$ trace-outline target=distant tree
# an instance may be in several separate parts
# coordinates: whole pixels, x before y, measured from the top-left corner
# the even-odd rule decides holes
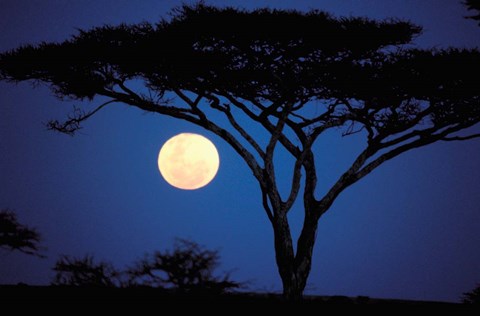
[[[479,21],[479,27],[480,25],[480,0],[466,0],[463,2],[466,7],[467,7],[468,10],[475,11],[474,15],[469,16],[465,17],[467,18]]]
[[[178,239],[175,243],[173,250],[158,251],[151,255],[147,255],[144,259],[139,261],[134,267],[128,270],[128,273],[131,277],[131,283],[133,284],[175,289],[181,292],[196,292],[200,291],[205,292],[221,293],[240,286],[240,284],[229,279],[228,273],[220,277],[214,275],[214,271],[218,266],[220,257],[218,251],[205,249],[205,248],[192,241],[182,239]]]
[[[82,122],[110,104],[123,103],[139,109],[187,121],[202,127],[226,141],[247,164],[259,184],[263,206],[273,229],[277,267],[283,283],[284,296],[290,299],[301,299],[311,267],[312,256],[319,218],[329,209],[340,194],[384,163],[410,150],[441,141],[458,141],[480,137],[469,129],[480,121],[479,90],[480,52],[474,49],[415,49],[407,45],[421,32],[421,28],[408,22],[395,20],[377,21],[365,18],[337,18],[317,10],[306,12],[264,9],[249,11],[232,8],[217,8],[201,4],[185,5],[174,10],[170,19],[155,24],[143,23],[134,25],[104,26],[85,31],[62,43],[44,43],[37,45],[27,45],[0,55],[0,78],[12,82],[30,80],[47,84],[58,97],[79,100],[100,98],[104,102],[93,110],[76,109],[65,122],[53,121],[48,125],[51,129],[71,134],[80,128]],[[340,131],[343,136],[356,134],[364,138],[364,147],[341,176],[324,192],[319,192],[315,143],[331,131]],[[287,165],[276,166],[274,162],[280,146],[292,156],[290,192],[280,193],[275,171]],[[295,249],[287,215],[300,194],[303,200],[304,222]],[[328,148],[322,148],[321,155],[329,155]]]
[[[471,304],[480,305],[480,283],[476,288],[469,292],[464,293],[462,299],[463,303],[466,304]]]
[[[13,251],[16,250],[31,255],[42,257],[44,256],[40,254],[40,248],[39,243],[41,239],[40,235],[37,230],[19,223],[16,214],[8,209],[4,209],[0,211],[0,248]]]
[[[103,261],[95,263],[93,256],[87,255],[82,258],[77,258],[66,256],[62,256],[56,263],[53,269],[55,273],[54,279],[52,283],[54,285],[83,287],[115,287],[120,285],[118,280],[119,274],[111,264]]]

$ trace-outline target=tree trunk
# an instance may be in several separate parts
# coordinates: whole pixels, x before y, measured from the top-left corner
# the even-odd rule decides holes
[[[311,268],[312,257],[315,240],[318,219],[313,216],[310,216],[311,212],[307,209],[304,223],[301,234],[298,240],[297,249],[297,254],[295,255],[293,247],[292,239],[288,222],[286,215],[276,217],[274,221],[274,236],[276,256],[276,261],[283,285],[283,294],[286,300],[293,301],[298,301],[303,298],[303,294]]]
[[[315,244],[318,220],[319,219],[314,216],[311,217],[310,212],[306,210],[305,218],[301,233],[298,240],[297,245],[297,252],[295,258],[295,266],[297,277],[298,282],[300,287],[303,294],[311,268],[314,244]]]
[[[303,289],[299,289],[294,265],[295,260],[292,240],[288,221],[286,215],[279,215],[275,217],[273,225],[274,231],[274,237],[276,260],[278,269],[283,285],[283,295],[288,300],[298,300],[302,298]]]

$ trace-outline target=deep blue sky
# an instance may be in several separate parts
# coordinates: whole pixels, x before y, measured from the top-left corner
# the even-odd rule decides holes
[[[51,266],[60,254],[81,256],[87,252],[122,267],[148,252],[171,246],[174,237],[190,238],[209,247],[221,249],[223,270],[235,269],[233,278],[248,282],[253,290],[279,291],[281,287],[274,260],[272,231],[262,208],[257,183],[241,159],[220,139],[190,124],[117,105],[104,110],[89,121],[78,136],[71,137],[46,131],[42,123],[52,118],[62,118],[72,105],[55,99],[45,87],[34,89],[28,84],[12,85],[0,82],[0,206],[16,210],[21,221],[38,228],[42,235],[48,259],[40,259],[16,253],[0,253],[0,283],[16,283],[47,284],[52,278]],[[318,294],[457,301],[462,292],[472,289],[480,279],[480,141],[440,143],[408,153],[386,164],[343,194],[320,222],[308,292]],[[64,40],[81,28],[124,22],[156,21],[182,1],[46,0],[0,0],[0,52],[26,43]],[[474,47],[480,45],[480,29],[473,21],[462,19],[467,13],[458,0],[338,1],[334,0],[236,1],[206,1],[210,4],[240,5],[247,8],[267,6],[274,8],[323,9],[337,15],[360,15],[375,18],[395,17],[408,19],[424,27],[424,34],[415,41],[419,47]],[[197,191],[182,191],[169,186],[159,175],[156,160],[160,147],[170,137],[181,132],[198,132],[210,138],[218,147],[221,163],[218,175],[210,185]],[[359,148],[358,138],[344,138],[332,133],[316,147],[319,176],[324,189],[342,172]],[[298,203],[291,213],[294,234],[298,232],[303,210]]]

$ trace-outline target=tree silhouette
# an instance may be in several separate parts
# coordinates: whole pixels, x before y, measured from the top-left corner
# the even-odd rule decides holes
[[[480,305],[480,285],[477,285],[477,287],[471,291],[469,292],[463,293],[463,295],[462,300],[464,304],[471,304]]]
[[[53,269],[55,272],[55,276],[52,285],[86,287],[114,287],[119,286],[119,280],[118,278],[120,274],[111,264],[103,261],[96,263],[92,255],[86,255],[82,258],[76,258],[68,256],[62,256],[57,261]]]
[[[478,123],[480,116],[478,80],[480,54],[478,50],[454,49],[412,49],[408,44],[421,32],[421,28],[408,22],[396,20],[377,21],[365,18],[337,18],[321,11],[304,12],[264,9],[249,11],[232,8],[217,8],[201,4],[185,5],[174,10],[170,19],[161,20],[158,24],[142,23],[133,25],[105,26],[83,31],[62,43],[44,43],[37,45],[27,45],[0,55],[0,75],[2,79],[15,82],[30,80],[47,84],[58,97],[79,100],[101,99],[103,103],[93,110],[75,109],[65,122],[51,121],[48,128],[71,134],[79,129],[82,122],[111,103],[123,103],[133,107],[187,121],[202,127],[223,139],[243,158],[259,184],[264,209],[272,225],[278,270],[283,283],[284,295],[291,300],[301,298],[309,274],[318,221],[344,190],[387,161],[407,151],[441,141],[465,140],[480,136],[472,133],[459,134]],[[317,192],[317,174],[314,144],[331,130],[340,131],[344,136],[359,134],[365,137],[364,148],[327,192]],[[291,189],[285,196],[280,193],[277,184],[274,156],[282,146],[294,160],[291,178]],[[294,251],[287,214],[300,194],[303,198],[304,223]],[[255,125],[261,126],[263,133],[249,131]]]
[[[467,9],[472,11],[476,11],[474,15],[469,16],[465,17],[471,19],[478,21],[480,27],[480,1],[478,0],[466,0],[463,2]]]
[[[0,210],[0,248],[13,251],[13,250],[17,250],[26,254],[42,257],[44,256],[40,254],[40,248],[39,243],[41,238],[37,230],[19,223],[15,213],[7,209]]]
[[[230,280],[228,274],[220,277],[214,275],[214,270],[218,266],[220,257],[218,251],[206,249],[194,242],[182,239],[179,239],[175,242],[173,251],[158,251],[137,262],[135,266],[127,271],[131,278],[131,283],[138,285],[143,285],[166,288],[172,288],[182,292],[195,292],[222,293],[229,289],[238,288],[240,284]]]

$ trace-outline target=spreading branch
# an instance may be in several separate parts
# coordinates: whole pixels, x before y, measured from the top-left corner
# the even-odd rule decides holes
[[[480,134],[472,134],[474,135],[464,136],[459,136],[445,137],[440,140],[447,141],[461,141],[470,140],[476,138],[480,138]]]
[[[58,120],[53,120],[49,121],[46,125],[48,130],[52,130],[72,136],[76,133],[75,132],[82,128],[81,123],[91,117],[107,105],[112,103],[119,102],[119,100],[114,99],[103,103],[95,109],[89,112],[86,112],[81,109],[77,107],[74,107],[73,112],[69,116],[67,120],[63,122],[59,122]]]

